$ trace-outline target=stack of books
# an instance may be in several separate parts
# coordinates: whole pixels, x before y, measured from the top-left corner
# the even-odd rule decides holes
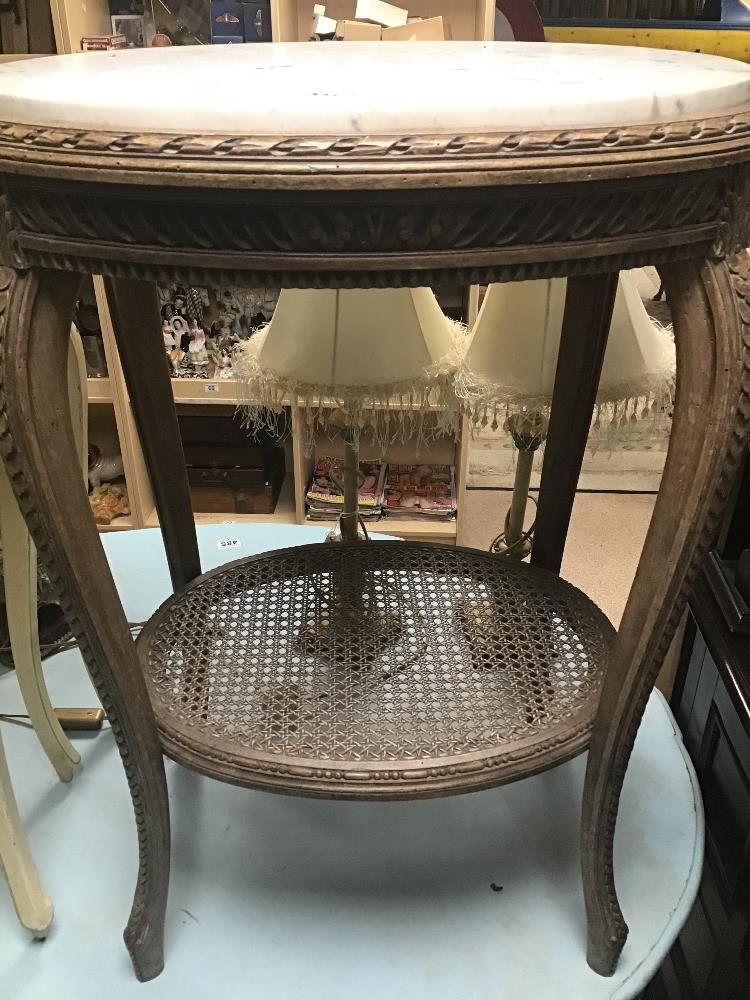
[[[455,518],[457,506],[455,480],[455,467],[451,465],[425,464],[401,465],[389,464],[385,480],[383,513],[386,518],[391,517],[402,519],[449,520]]]
[[[343,507],[343,463],[337,459],[324,457],[317,460],[306,495],[307,518],[313,520],[334,520],[341,514]],[[360,485],[358,493],[359,511],[361,517],[366,520],[378,520],[382,512],[384,483],[386,472],[386,464],[378,461],[361,461],[359,465],[360,473]]]

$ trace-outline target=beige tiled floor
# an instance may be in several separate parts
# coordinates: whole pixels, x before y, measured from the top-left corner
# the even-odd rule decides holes
[[[654,506],[656,496],[638,494],[580,493],[576,499],[561,575],[581,589],[601,607],[615,625],[619,624]],[[510,499],[509,491],[468,491],[465,497],[468,528],[463,544],[486,549],[492,538],[501,528]]]

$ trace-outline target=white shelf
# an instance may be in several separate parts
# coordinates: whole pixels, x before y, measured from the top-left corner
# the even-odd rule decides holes
[[[104,532],[124,530],[130,530],[136,526],[134,523],[131,515],[118,515],[109,525],[100,524],[96,526],[100,532]]]
[[[369,534],[390,534],[413,540],[423,540],[436,538],[445,541],[456,538],[457,530],[456,520],[446,521],[433,521],[392,518],[388,517],[375,521],[365,522]],[[304,522],[309,525],[319,526],[328,529],[335,527],[338,522],[334,520],[326,521],[309,519]]]
[[[181,379],[172,378],[171,383],[175,402],[190,404],[237,404],[245,400],[239,380],[233,379],[216,380],[187,378]],[[325,399],[321,401],[314,399],[311,404],[316,410],[320,404],[325,408],[334,408],[339,405],[333,400]],[[395,399],[378,408],[383,409],[402,409],[402,403]],[[446,408],[434,402],[428,402],[427,406],[419,410],[439,411]],[[291,399],[284,399],[283,406],[292,406]]]
[[[103,378],[87,378],[87,398],[89,404],[96,403],[106,403],[111,404],[113,400],[111,380],[107,377]]]
[[[237,404],[241,397],[240,383],[234,379],[213,380],[209,379],[196,379],[192,378],[178,379],[172,378],[171,382],[175,403],[206,404]]]

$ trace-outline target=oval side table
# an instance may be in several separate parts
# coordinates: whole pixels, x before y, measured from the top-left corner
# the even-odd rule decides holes
[[[747,260],[750,67],[689,53],[524,43],[364,44],[347,46],[281,45],[140,51],[42,59],[0,67],[0,314],[2,318],[0,446],[22,510],[60,589],[62,602],[115,731],[134,800],[141,866],[125,940],[140,979],[160,973],[169,866],[169,820],[162,753],[222,781],[310,796],[375,799],[417,798],[474,791],[537,773],[590,748],[581,822],[589,965],[611,976],[627,936],[613,877],[613,842],[622,783],[644,707],[743,452],[750,416],[747,369],[750,277]],[[472,550],[389,541],[271,552],[202,575],[187,481],[159,327],[155,281],[272,283],[304,287],[430,285],[451,277],[468,283],[551,277],[569,277],[532,563],[514,566]],[[619,268],[657,265],[673,308],[679,378],[671,442],[659,499],[618,635],[592,603],[558,575],[606,342]],[[106,274],[120,353],[152,481],[174,590],[134,645],[78,478],[62,376],[69,322],[81,273]],[[397,626],[373,655],[361,626],[345,641],[329,622],[344,577]]]

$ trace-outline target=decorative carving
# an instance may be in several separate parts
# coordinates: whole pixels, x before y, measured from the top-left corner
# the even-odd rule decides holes
[[[594,721],[593,715],[577,727],[566,731],[564,739],[552,737],[537,744],[533,748],[464,761],[459,764],[408,769],[395,768],[367,773],[367,782],[383,786],[382,790],[369,784],[368,799],[398,799],[423,797],[474,791],[497,786],[530,774],[529,763],[543,755],[553,757],[556,765],[573,758],[586,749]],[[198,747],[173,726],[159,719],[159,729],[165,753],[174,760],[210,777],[249,787],[299,794],[304,786],[306,794],[335,799],[362,799],[362,779],[352,769],[311,767],[296,763],[254,759],[251,778],[245,763],[237,756],[202,744]]]
[[[431,192],[417,200],[375,195],[356,203],[328,194],[314,200],[288,196],[284,201],[254,198],[218,200],[194,195],[188,204],[181,199],[165,199],[162,192],[143,189],[137,203],[131,196],[87,189],[69,193],[12,186],[11,240],[22,252],[35,234],[71,243],[181,251],[191,256],[205,252],[273,255],[380,256],[497,250],[501,248],[601,241],[718,223],[727,195],[727,179],[723,173],[692,174],[641,185],[596,184],[562,185],[552,191],[483,189],[466,192]]]
[[[424,166],[423,161],[439,160],[442,170],[453,160],[462,172],[471,168],[471,161],[495,159],[507,170],[514,159],[550,157],[560,160],[584,152],[589,159],[602,152],[611,164],[614,153],[658,152],[662,158],[684,155],[686,147],[703,146],[703,153],[728,141],[738,145],[747,143],[750,132],[750,114],[743,108],[734,113],[700,120],[686,120],[669,123],[567,130],[451,135],[421,135],[301,137],[160,133],[156,132],[126,133],[115,131],[51,128],[13,123],[0,123],[0,160],[20,153],[25,162],[35,162],[34,154],[57,154],[55,175],[67,166],[58,158],[62,156],[73,165],[94,154],[104,170],[110,156],[120,170],[126,160],[135,171],[139,161],[154,158],[164,161],[159,167],[176,171],[209,160],[248,167],[260,162],[278,172],[287,161],[405,161]]]
[[[613,845],[620,795],[628,763],[646,704],[678,626],[695,579],[717,532],[750,433],[750,258],[744,253],[720,264],[691,262],[662,269],[674,318],[678,356],[678,380],[673,432],[665,471],[650,530],[619,631],[592,738],[584,797],[582,852],[589,930],[589,962],[596,972],[611,976],[628,932],[617,898],[613,867]],[[695,413],[700,414],[700,446],[696,447]]]
[[[583,184],[558,184],[540,192],[537,187],[378,192],[357,196],[323,192],[310,199],[301,192],[285,192],[270,198],[261,193],[204,189],[199,196],[141,186],[137,200],[130,191],[99,184],[51,185],[25,178],[6,180],[8,209],[0,221],[0,250],[8,263],[130,277],[200,281],[246,280],[301,287],[379,287],[436,283],[448,275],[471,283],[583,273],[664,261],[709,251],[725,222],[736,187],[733,168],[624,182],[612,181]]]
[[[169,283],[184,283],[198,285],[272,285],[290,288],[375,288],[435,286],[447,280],[465,285],[581,275],[628,269],[649,264],[659,264],[694,256],[707,257],[711,250],[711,240],[707,238],[693,245],[664,247],[658,250],[622,252],[590,258],[528,261],[489,266],[457,267],[446,260],[442,266],[419,267],[415,264],[381,271],[374,266],[355,270],[333,269],[299,271],[269,262],[267,270],[251,266],[230,268],[170,261],[162,250],[149,261],[114,260],[92,255],[74,255],[69,252],[25,251],[23,264],[44,269],[74,271],[85,274],[101,274],[116,278],[141,279]]]
[[[745,249],[750,243],[750,164],[744,163],[735,169],[734,181],[721,214],[722,222],[720,232],[712,251],[714,257],[721,258],[734,255]]]
[[[32,399],[28,383],[43,371],[66,371],[70,318],[79,280],[73,275],[47,275],[41,284],[33,273],[19,274],[0,266],[0,448],[17,500],[106,712],[122,758],[134,808],[139,848],[139,872],[125,939],[138,977],[149,980],[163,967],[162,936],[169,858],[169,833],[165,778],[153,716],[135,655],[135,651],[81,483],[77,459],[59,415],[68,413],[66,379],[47,394],[42,386],[43,405]],[[63,523],[76,533],[76,553],[66,548]],[[36,310],[39,300],[49,309],[42,320]],[[27,367],[19,375],[19,359],[27,359]],[[95,624],[107,619],[106,631]]]

